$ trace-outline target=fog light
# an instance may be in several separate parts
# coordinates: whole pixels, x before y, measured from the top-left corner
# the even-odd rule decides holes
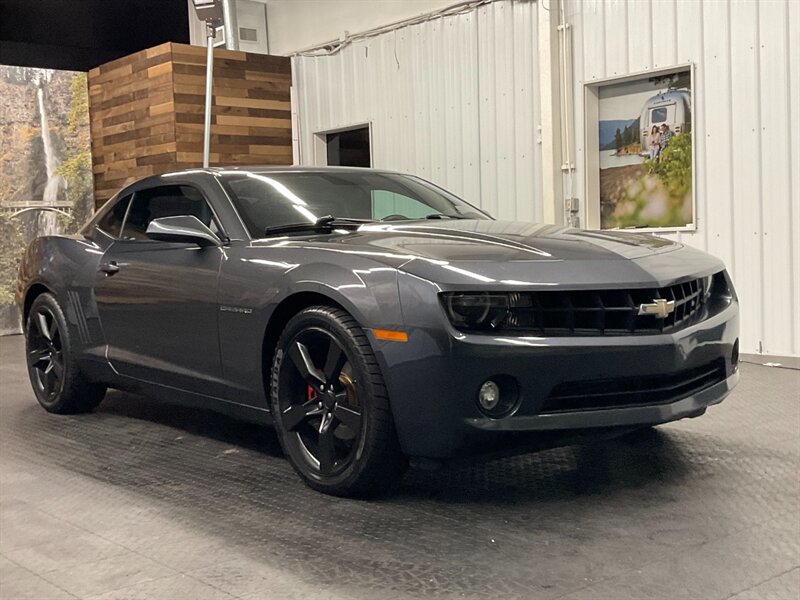
[[[492,411],[497,407],[500,401],[500,388],[494,381],[488,380],[483,383],[479,391],[478,398],[479,403],[482,408],[487,411]]]
[[[739,342],[738,337],[734,344],[733,349],[731,355],[731,363],[734,370],[738,369],[739,355]]]

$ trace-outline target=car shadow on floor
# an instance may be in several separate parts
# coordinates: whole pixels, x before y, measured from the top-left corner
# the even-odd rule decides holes
[[[506,458],[455,466],[432,472],[411,470],[396,493],[397,498],[421,498],[444,502],[499,503],[506,504],[534,503],[545,504],[595,494],[611,495],[651,485],[678,485],[691,471],[681,446],[670,433],[655,428],[627,433],[623,435],[552,448]]]
[[[680,443],[663,430],[648,429],[617,437],[486,461],[459,463],[429,471],[413,469],[392,489],[372,500],[378,502],[433,501],[443,503],[483,502],[508,504],[547,503],[590,494],[610,494],[653,484],[677,484],[690,472]],[[285,485],[301,485],[284,457],[274,430],[270,427],[240,421],[211,411],[181,406],[112,389],[95,414],[69,418],[73,427],[61,427],[54,433],[74,450],[76,443],[89,445],[108,463],[96,465],[105,481],[113,480],[115,470],[114,453],[97,452],[104,439],[124,437],[158,443],[140,443],[138,459],[152,447],[153,459],[163,463],[187,461],[185,453],[198,446],[190,458],[192,469],[207,473],[210,487],[218,479],[217,462],[202,463],[204,457],[216,457],[219,452],[247,454],[239,459],[240,479],[234,483],[244,492],[257,493],[262,487],[256,480],[265,469],[278,469],[286,478]],[[119,468],[121,485],[135,484],[135,471]],[[28,412],[36,421],[44,415],[33,405]],[[158,472],[147,474],[146,481],[158,479]],[[65,461],[64,466],[75,468],[75,462]],[[81,461],[85,468],[95,464]],[[250,475],[242,474],[250,465]],[[174,446],[175,439],[185,443]],[[84,475],[93,476],[90,469]]]
[[[283,456],[277,436],[272,428],[236,419],[208,410],[184,406],[161,401],[148,397],[116,390],[109,391],[95,414],[105,414],[148,422],[180,430],[184,432],[277,457]]]

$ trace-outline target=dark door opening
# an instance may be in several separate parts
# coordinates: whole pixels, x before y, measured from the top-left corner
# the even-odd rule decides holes
[[[325,137],[327,153],[327,165],[333,166],[371,167],[369,126],[326,134]]]

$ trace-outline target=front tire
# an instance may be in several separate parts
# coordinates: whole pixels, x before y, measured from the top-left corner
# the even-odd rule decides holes
[[[271,408],[281,445],[294,469],[310,487],[325,493],[341,496],[365,496],[384,491],[402,475],[407,463],[399,448],[389,405],[388,393],[378,364],[366,335],[351,316],[341,309],[325,306],[315,306],[303,310],[290,320],[278,341],[271,373]]]
[[[100,404],[106,392],[106,386],[90,381],[81,370],[76,358],[76,353],[63,311],[54,296],[49,293],[43,293],[33,301],[26,324],[26,353],[28,370],[33,389],[39,403],[48,412],[60,414],[72,414],[90,412]]]

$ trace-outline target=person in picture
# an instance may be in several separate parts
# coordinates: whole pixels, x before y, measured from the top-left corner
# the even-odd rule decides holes
[[[659,157],[664,150],[666,148],[674,134],[666,123],[663,123],[660,128],[660,146]]]
[[[648,139],[649,155],[650,160],[656,160],[660,152],[660,135],[659,126],[653,125]]]

